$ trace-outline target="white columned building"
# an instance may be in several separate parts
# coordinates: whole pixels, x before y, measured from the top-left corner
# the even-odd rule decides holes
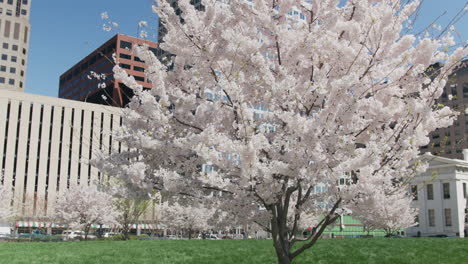
[[[426,172],[416,176],[413,180],[411,187],[411,191],[413,194],[413,205],[419,209],[419,213],[417,218],[419,225],[408,228],[406,232],[408,236],[438,236],[463,237],[467,236],[467,208],[468,162],[468,150],[463,150],[464,160],[446,158],[432,155],[427,153],[423,155],[423,159],[428,162],[429,166]]]

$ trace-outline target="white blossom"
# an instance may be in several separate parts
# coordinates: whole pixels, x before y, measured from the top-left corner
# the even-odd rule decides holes
[[[110,19],[109,18],[108,13],[107,12],[103,12],[102,14],[101,12],[101,19],[106,20]]]

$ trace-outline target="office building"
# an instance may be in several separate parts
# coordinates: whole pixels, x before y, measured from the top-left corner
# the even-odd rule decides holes
[[[428,145],[421,148],[421,152],[430,152],[435,155],[451,158],[463,159],[463,149],[468,149],[468,77],[468,60],[465,60],[449,78],[442,95],[436,102],[436,104],[446,105],[458,112],[459,114],[453,125],[446,128],[441,128],[434,131],[429,135],[431,141]]]
[[[3,91],[0,95],[0,173],[0,184],[14,190],[13,207],[16,214],[16,226],[26,232],[29,224],[42,225],[36,227],[50,226],[50,218],[53,212],[53,201],[60,198],[71,184],[93,184],[101,180],[104,176],[95,168],[90,165],[89,161],[99,152],[124,151],[125,147],[112,139],[112,132],[121,125],[121,108],[112,107],[9,91]],[[154,220],[156,216],[154,204],[141,219]]]
[[[145,75],[145,63],[131,53],[133,45],[141,45],[146,44],[153,53],[156,53],[157,43],[120,34],[119,33],[102,45],[60,76],[59,89],[59,98],[69,99],[79,101],[121,107],[125,106],[133,95],[133,91],[120,82],[114,80],[112,70],[114,63],[112,56],[115,53],[121,67],[125,69],[129,74],[134,76],[136,81],[141,84],[144,88],[152,88]],[[99,80],[91,76],[91,72],[106,75],[106,80]],[[104,87],[101,83],[105,83]]]
[[[29,50],[29,43],[30,25],[29,20],[31,0],[0,0],[0,86],[0,90],[24,91],[25,87],[27,61]]]

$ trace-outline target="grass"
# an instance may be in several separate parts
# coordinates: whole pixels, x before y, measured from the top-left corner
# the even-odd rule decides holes
[[[0,243],[0,263],[11,264],[38,264],[47,263],[80,264],[97,263],[124,264],[136,263],[140,264],[149,263],[217,263],[228,263],[232,264],[243,263],[276,263],[271,240],[231,240],[213,241],[194,240],[190,241],[106,241],[43,243]],[[468,239],[450,238],[375,238],[371,239],[357,238],[355,239],[339,239],[321,240],[313,247],[297,258],[294,263],[347,264],[363,263],[392,264],[404,263],[419,264],[463,264],[468,263]]]

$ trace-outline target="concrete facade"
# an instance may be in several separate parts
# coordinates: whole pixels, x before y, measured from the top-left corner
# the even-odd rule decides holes
[[[92,184],[104,177],[98,170],[90,165],[88,161],[101,151],[120,151],[126,148],[112,139],[112,131],[121,125],[121,109],[112,107],[9,91],[3,91],[0,95],[0,169],[3,173],[0,178],[0,184],[12,188],[14,192],[13,206],[18,216],[16,221],[47,221],[53,210],[50,202],[63,194],[71,184]],[[153,206],[142,219],[155,219],[156,213]]]
[[[430,164],[425,173],[420,174],[414,178],[411,188],[414,197],[413,206],[419,209],[418,219],[419,225],[408,228],[406,232],[409,236],[422,236],[445,235],[453,237],[466,237],[467,221],[466,213],[467,203],[468,167],[468,160],[464,160],[452,159],[425,154],[423,158]],[[464,149],[465,159],[468,159],[468,151]]]
[[[29,44],[30,26],[29,19],[31,3],[31,0],[4,0],[0,2],[0,90],[24,91],[25,87],[27,61],[29,50]]]

